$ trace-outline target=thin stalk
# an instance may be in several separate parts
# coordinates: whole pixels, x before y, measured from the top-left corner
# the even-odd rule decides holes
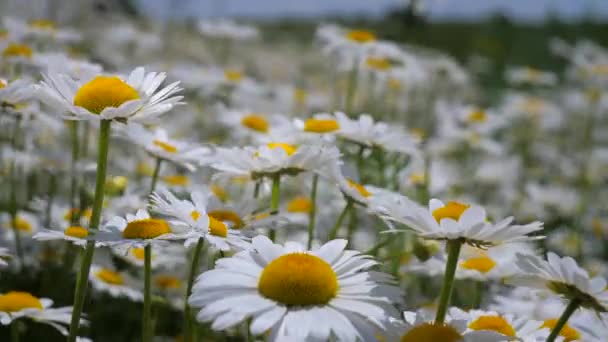
[[[472,309],[479,309],[481,306],[483,299],[485,290],[485,286],[484,282],[480,281],[475,281],[474,301],[473,302]]]
[[[49,173],[48,199],[46,205],[45,212],[45,216],[44,223],[46,228],[50,228],[51,222],[51,216],[52,208],[57,188],[57,178],[55,174],[49,171]]]
[[[71,154],[70,177],[70,210],[77,208],[76,201],[76,196],[78,187],[77,172],[77,165],[79,157],[79,149],[80,143],[78,137],[78,122],[74,121],[69,122],[70,128]],[[78,220],[80,216],[73,212],[70,219],[70,224],[73,226],[77,225]]]
[[[280,193],[280,174],[278,173],[273,176],[272,181],[271,206],[270,204],[271,214],[274,215],[278,213],[278,209]],[[276,237],[276,229],[271,229],[269,234],[269,238],[274,242]]]
[[[435,321],[436,324],[442,324],[444,321],[450,303],[453,287],[454,278],[457,266],[458,259],[463,241],[459,239],[447,241],[447,252],[448,254],[443,283],[440,296],[438,309],[437,310]]]
[[[100,129],[98,147],[97,170],[96,179],[95,194],[90,223],[89,227],[93,230],[98,229],[100,221],[104,194],[104,190],[107,168],[107,162],[111,124],[111,120],[102,120],[100,124]],[[88,241],[82,259],[74,296],[74,303],[70,326],[70,333],[68,338],[68,342],[75,342],[78,332],[80,322],[80,318],[85,300],[90,268],[93,257],[95,245],[94,241]]]
[[[335,239],[344,219],[353,206],[354,205],[354,201],[350,199],[347,199],[347,202],[344,208],[337,219],[332,229],[329,233],[328,236],[328,240],[332,240]]]
[[[312,181],[311,193],[310,197],[311,205],[309,213],[308,232],[307,249],[311,249],[314,236],[315,227],[316,211],[316,199],[318,179],[319,178],[318,174],[314,174]]]
[[[256,199],[258,198],[260,189],[262,182],[263,181],[259,180],[255,182],[254,192],[253,194],[253,198]]]
[[[360,145],[358,153],[357,152],[356,163],[357,171],[359,175],[359,180],[362,184],[366,184],[365,183],[363,172],[363,155],[366,148],[366,146],[362,145]]]
[[[353,67],[349,74],[349,78],[347,87],[346,100],[345,108],[347,115],[352,116],[353,114],[352,112],[356,95],[358,78],[359,68],[358,63],[359,65],[358,59],[355,59]]]
[[[18,209],[17,190],[16,188],[17,184],[17,167],[15,159],[12,159],[10,166],[10,177],[9,210],[15,242],[15,246],[19,262],[19,267],[23,267],[23,252],[20,233],[17,227],[17,221],[18,217],[17,213]],[[11,138],[11,147],[16,151],[18,145],[21,117],[19,116],[15,119],[15,124],[13,130],[13,134]]]
[[[156,161],[154,170],[152,178],[150,188],[150,192],[148,193],[152,194],[156,187],[157,182],[160,171],[162,160],[161,158],[156,158]]]
[[[17,320],[14,320],[10,326],[10,328],[11,342],[19,342],[19,334],[20,324],[21,322]]]
[[[198,270],[201,252],[203,248],[204,242],[204,238],[200,237],[195,247],[194,252],[191,263],[184,303],[184,327],[183,332],[184,342],[189,342],[193,341],[191,334],[192,332],[192,319],[190,309],[188,302],[188,298],[191,293],[195,277],[196,271]]]
[[[551,332],[546,341],[551,342],[555,341],[571,316],[580,306],[580,301],[576,298],[571,300],[560,317],[558,321]]]
[[[383,240],[381,240],[375,245],[366,251],[365,251],[361,254],[371,255],[376,256],[378,251],[383,247],[390,243],[390,242],[394,240],[387,238]]]
[[[142,328],[142,342],[149,342],[152,340],[151,321],[151,255],[152,252],[150,243],[144,247],[144,296]]]

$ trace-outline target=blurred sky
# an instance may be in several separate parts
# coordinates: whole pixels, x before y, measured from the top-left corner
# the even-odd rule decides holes
[[[234,16],[243,17],[268,18],[285,17],[316,17],[334,15],[357,15],[376,16],[381,15],[391,8],[404,4],[406,0],[306,0],[302,1],[286,0],[135,0],[146,14],[155,17],[216,17],[221,16],[230,17]],[[428,17],[434,20],[457,19],[475,20],[495,13],[500,12],[514,19],[524,21],[533,21],[543,19],[548,12],[556,13],[559,17],[569,20],[575,20],[583,16],[587,16],[604,20],[608,19],[608,0],[430,0],[422,2]]]

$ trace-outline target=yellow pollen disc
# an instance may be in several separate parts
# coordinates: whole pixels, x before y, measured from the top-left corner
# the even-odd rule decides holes
[[[469,328],[475,330],[489,330],[497,332],[506,336],[512,337],[516,337],[516,332],[514,328],[510,325],[508,321],[503,318],[499,316],[481,316],[476,320],[469,324]]]
[[[131,251],[132,255],[137,259],[140,260],[144,260],[145,256],[145,250],[142,248],[132,248]]]
[[[389,88],[395,90],[399,90],[401,89],[403,84],[402,83],[401,81],[395,78],[389,78],[388,80],[388,84]]]
[[[298,104],[302,104],[306,103],[307,97],[307,91],[301,88],[295,88],[293,93],[294,101]]]
[[[270,217],[272,215],[268,212],[262,212],[264,213],[260,213],[253,216],[253,220],[262,220]]]
[[[160,275],[155,278],[155,282],[158,287],[164,289],[177,289],[181,287],[181,280],[173,276],[167,275]]]
[[[106,181],[106,192],[109,193],[116,193],[121,192],[127,187],[128,183],[128,178],[124,176],[115,176],[113,177],[112,177]]]
[[[209,212],[208,213],[209,217],[221,221],[227,221],[232,222],[233,226],[233,228],[238,229],[242,227],[244,223],[243,222],[239,215],[235,212],[230,210],[224,210],[221,209],[217,210],[213,210]]]
[[[220,200],[223,202],[226,202],[229,198],[228,194],[221,186],[214,184],[213,183],[210,187],[211,192]]]
[[[469,122],[476,123],[481,123],[486,121],[487,119],[487,114],[482,110],[475,110],[473,111],[472,111],[468,114],[467,119]]]
[[[391,62],[388,58],[378,57],[368,57],[365,62],[366,64],[369,68],[378,70],[383,71],[390,69],[392,65],[391,66]]]
[[[417,326],[410,330],[404,335],[401,337],[400,342],[453,342],[462,341],[463,339],[459,332],[452,327],[446,324],[423,323],[423,324]]]
[[[225,70],[224,73],[226,80],[233,82],[240,82],[243,77],[242,73],[238,71],[234,70]]]
[[[4,88],[6,87],[6,83],[0,79],[0,89]]]
[[[16,312],[25,309],[38,309],[42,310],[43,308],[41,301],[36,297],[26,292],[15,291],[11,291],[5,294],[0,295],[0,312]]]
[[[168,153],[176,153],[178,150],[175,146],[165,142],[159,140],[155,140],[154,139],[153,144]]]
[[[366,198],[371,196],[371,194],[363,185],[353,181],[353,180],[348,179],[347,181],[349,186],[357,191],[361,196]]]
[[[56,25],[53,21],[46,19],[38,19],[30,22],[30,27],[39,29],[48,30],[52,31],[56,29]]]
[[[325,305],[336,296],[338,289],[338,281],[335,273],[329,264],[320,258],[313,255],[301,253],[294,253],[284,255],[274,260],[265,267],[260,277],[258,285],[258,290],[261,295],[270,299],[286,305],[302,306],[317,305]]]
[[[0,40],[6,39],[8,36],[8,31],[4,30],[0,30]]]
[[[4,49],[3,54],[3,56],[8,57],[24,57],[29,59],[32,55],[32,51],[30,47],[24,44],[12,43],[11,43]]]
[[[64,220],[69,221],[71,221],[75,216],[78,217],[78,216],[83,217],[89,220],[92,214],[92,210],[89,208],[85,209],[81,214],[80,209],[81,208],[73,208],[68,210],[67,210],[64,216]]]
[[[325,133],[334,131],[339,129],[339,125],[337,121],[332,119],[315,119],[311,118],[311,119],[306,120],[304,127],[304,131],[316,133]]]
[[[487,257],[479,257],[473,258],[468,259],[460,264],[460,268],[461,267],[465,269],[475,270],[485,274],[494,268],[496,264],[491,258]]]
[[[18,216],[12,221],[12,225],[11,228],[14,228],[20,231],[27,232],[31,232],[32,230],[32,225],[25,219],[22,217]]]
[[[129,222],[125,229],[122,231],[122,236],[127,239],[150,239],[166,234],[171,233],[171,230],[167,222],[161,219],[155,219],[150,218],[146,219],[142,219]]]
[[[470,207],[470,205],[468,205],[453,201],[450,201],[444,206],[433,211],[432,214],[438,223],[444,218],[450,218],[456,220],[458,220],[464,211]]]
[[[272,142],[274,143],[268,143],[267,146],[271,149],[281,148],[282,149],[286,152],[288,156],[291,156],[297,149],[298,148],[294,146],[286,143]]]
[[[417,185],[421,185],[425,183],[425,177],[424,173],[413,173],[409,176],[408,180],[413,184]]]
[[[308,213],[311,211],[312,205],[311,201],[306,197],[296,197],[289,202],[287,206],[287,210],[288,212],[297,213]]]
[[[213,235],[223,237],[227,237],[228,231],[226,224],[210,215],[209,216],[209,233]]]
[[[153,176],[153,168],[148,164],[144,162],[140,162],[137,166],[137,172],[139,175],[148,176]]]
[[[123,277],[118,273],[106,268],[103,268],[96,273],[97,278],[104,282],[108,284],[117,285],[123,285],[124,283]]]
[[[591,222],[591,223],[592,232],[599,238],[603,238],[604,234],[604,229],[603,224],[601,220],[597,218],[593,218]]]
[[[200,212],[199,212],[195,210],[194,210],[193,211],[192,210],[190,214],[191,218],[195,221],[199,221],[198,220],[200,217]]]
[[[539,80],[542,74],[542,72],[537,69],[528,67],[526,70],[526,75],[529,80],[535,81]]]
[[[346,38],[352,41],[359,43],[364,43],[371,42],[376,40],[376,38],[375,34],[369,31],[363,30],[351,30],[346,34]]]
[[[162,179],[164,182],[174,186],[185,186],[189,184],[189,179],[187,176],[183,175],[171,175],[167,176],[164,176]]]
[[[580,340],[581,336],[580,333],[569,325],[565,324],[561,330],[559,335],[564,337],[564,342],[567,342]],[[549,319],[544,321],[540,328],[547,328],[551,330],[556,326],[558,319]]]
[[[264,133],[267,133],[269,129],[269,123],[264,117],[260,115],[255,113],[250,114],[245,116],[241,119],[241,124],[246,127],[253,130]]]
[[[126,102],[139,99],[140,97],[138,93],[135,89],[119,78],[115,76],[98,76],[82,86],[75,95],[73,104],[86,109],[92,113],[99,114],[106,108],[111,107],[117,108]]]
[[[64,235],[67,236],[78,238],[84,238],[88,236],[88,230],[82,227],[76,226],[70,226],[72,227],[68,227],[64,232]]]

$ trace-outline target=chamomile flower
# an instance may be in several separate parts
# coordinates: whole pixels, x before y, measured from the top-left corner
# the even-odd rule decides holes
[[[557,77],[554,73],[540,70],[535,68],[529,67],[520,67],[508,69],[505,75],[508,82],[515,85],[527,85],[552,86],[557,83]]]
[[[28,318],[37,322],[50,325],[59,331],[62,335],[67,335],[68,331],[63,325],[69,325],[72,312],[72,307],[68,307],[52,308],[53,300],[46,298],[39,298],[27,292],[17,291],[11,291],[6,293],[0,294],[0,323],[3,325],[9,325],[15,320],[23,318]],[[81,319],[81,322],[86,322]]]
[[[0,217],[0,225],[4,228],[6,232],[4,233],[8,239],[12,239],[13,235],[12,233],[8,232],[12,229],[16,229],[20,235],[31,236],[37,232],[41,227],[40,220],[38,216],[24,211],[18,211],[14,221],[10,216],[5,214]]]
[[[4,267],[8,265],[7,259],[11,258],[11,255],[8,248],[0,247],[0,267]]]
[[[89,274],[89,280],[91,284],[96,291],[110,294],[113,297],[126,297],[133,301],[142,301],[143,295],[141,292],[133,287],[133,280],[126,274],[115,270],[111,268],[93,264],[95,265],[91,265],[91,270]]]
[[[70,226],[61,231],[60,230],[44,229],[44,228],[37,232],[33,237],[34,240],[43,241],[63,240],[68,241],[76,245],[81,247],[85,247],[87,240],[88,235],[89,237],[89,232],[86,228],[79,226]]]
[[[445,204],[438,199],[431,199],[427,209],[404,197],[399,200],[385,203],[382,216],[388,221],[397,222],[408,226],[423,238],[439,240],[451,240],[462,239],[466,243],[476,246],[483,246],[487,247],[507,243],[528,241],[542,238],[542,236],[533,236],[527,235],[543,229],[543,225],[540,221],[524,225],[512,225],[513,217],[509,217],[494,223],[488,222],[485,211],[481,206],[470,205],[454,201],[449,202]]]
[[[207,203],[211,193],[197,192],[193,192],[190,196],[191,200],[181,200],[176,197],[170,192],[165,190],[161,190],[151,195],[151,202],[155,211],[168,216],[173,219],[172,225],[185,225],[191,230],[185,242],[186,247],[196,242],[202,237],[219,250],[226,251],[232,249],[246,249],[249,245],[239,231],[230,229],[228,225],[221,221],[207,214]]]
[[[301,341],[312,339],[327,340],[333,336],[339,341],[373,340],[375,331],[384,328],[386,320],[395,313],[392,305],[396,300],[395,288],[382,284],[389,279],[385,274],[363,271],[376,264],[374,260],[355,251],[345,250],[347,240],[333,240],[312,251],[307,251],[300,243],[288,242],[283,246],[273,243],[263,235],[253,238],[253,249],[240,252],[232,257],[218,260],[215,269],[204,273],[198,278],[188,302],[193,306],[202,308],[197,317],[198,321],[211,322],[213,330],[224,330],[251,318],[250,332],[257,335],[270,331],[270,339],[274,341],[294,340]]]
[[[202,20],[197,23],[197,28],[201,34],[210,37],[222,39],[228,39],[238,41],[248,41],[257,39],[259,36],[259,32],[256,27],[249,25],[241,24],[229,19],[221,18],[220,19],[210,20]]]
[[[601,277],[590,277],[587,271],[578,266],[575,260],[570,257],[564,257],[562,258],[551,252],[547,254],[547,260],[544,260],[537,256],[531,255],[518,254],[516,263],[520,270],[521,276],[511,279],[510,282],[517,285],[548,290],[557,295],[570,301],[577,301],[581,307],[598,312],[604,312],[608,311],[608,291],[606,291],[606,280]]]
[[[161,128],[157,128],[153,131],[148,130],[141,125],[135,123],[131,123],[124,128],[124,132],[127,137],[136,144],[141,146],[154,157],[169,161],[187,169],[190,171],[194,171],[197,164],[212,152],[209,148],[195,144],[170,138],[166,130]]]
[[[138,67],[125,79],[118,76],[108,75],[99,75],[85,79],[75,80],[69,76],[52,72],[43,75],[44,80],[35,86],[36,97],[51,107],[57,110],[68,120],[114,120],[122,122],[138,122],[143,123],[150,122],[180,103],[182,96],[175,95],[180,91],[179,82],[175,82],[159,90],[160,86],[165,79],[166,74],[153,72],[145,73],[144,67]]]
[[[453,308],[449,311],[452,318],[466,320],[468,323],[467,327],[469,331],[493,331],[504,336],[502,341],[510,341],[515,340],[525,342],[537,342],[544,341],[549,334],[549,329],[543,326],[543,322],[517,317],[511,314],[501,314],[492,311],[474,310],[465,312],[457,308]]]
[[[170,245],[159,245],[154,247],[151,251],[151,269],[173,269],[186,263],[186,250],[180,245],[168,244]],[[129,246],[121,245],[112,248],[113,255],[136,267],[143,268],[145,260],[145,253],[144,248],[130,248]]]
[[[20,79],[10,82],[7,80],[0,78],[0,105],[4,108],[14,108],[21,103],[30,99],[32,94],[30,84],[31,83],[24,79]]]

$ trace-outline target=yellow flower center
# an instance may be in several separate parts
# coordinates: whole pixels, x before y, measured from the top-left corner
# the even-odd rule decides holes
[[[128,178],[124,176],[115,176],[113,177],[112,177],[106,181],[106,193],[114,194],[124,191],[128,184]]]
[[[64,232],[64,235],[67,236],[78,238],[86,238],[88,235],[88,230],[82,227],[78,226],[70,226],[72,227],[68,227]]]
[[[190,214],[191,218],[195,221],[199,221],[198,220],[200,217],[200,212],[199,212],[195,210],[194,210],[193,211],[192,210]]]
[[[366,64],[369,68],[378,70],[383,71],[390,69],[392,65],[390,59],[382,57],[368,57],[365,62]]]
[[[11,43],[4,49],[3,54],[3,56],[8,57],[20,57],[31,58],[32,54],[32,49],[28,46],[24,44],[12,43]]]
[[[301,88],[295,88],[293,93],[294,101],[298,104],[305,104],[307,99],[307,91]]]
[[[241,72],[234,70],[225,70],[224,73],[226,80],[233,82],[238,82],[242,80],[243,76]]]
[[[309,254],[299,253],[293,253],[284,255],[274,260],[265,267],[259,279],[258,288],[259,293],[265,297],[276,301],[285,305],[304,306],[313,305],[325,305],[336,296],[338,289],[338,281],[335,273],[329,264],[318,257]]]
[[[346,38],[357,43],[366,43],[371,42],[376,40],[376,38],[375,34],[369,31],[363,30],[351,30],[346,34]]]
[[[573,341],[580,340],[581,336],[579,332],[568,324],[565,324],[561,330],[559,335],[564,337],[564,342],[568,342]],[[558,319],[549,319],[544,321],[540,328],[547,328],[551,330],[556,326]]]
[[[11,222],[13,223],[12,228],[14,228],[20,231],[26,232],[30,232],[32,231],[32,227],[31,223],[24,218],[19,216],[18,216]]]
[[[453,201],[450,201],[444,206],[433,211],[432,214],[438,223],[444,218],[450,218],[456,220],[458,220],[464,211],[470,207],[470,205],[468,205]]]
[[[4,88],[6,87],[6,83],[0,79],[0,89]]]
[[[223,202],[226,202],[229,198],[228,194],[221,186],[214,184],[213,183],[210,187],[211,192],[220,200]]]
[[[141,98],[135,89],[119,78],[115,76],[98,76],[82,86],[77,92],[74,98],[74,105],[84,108],[93,113],[99,114],[105,109],[109,107],[119,108],[123,103]]]
[[[408,177],[409,182],[415,185],[421,185],[425,183],[425,174],[421,172],[417,173],[413,173]]]
[[[245,116],[241,119],[241,124],[246,127],[253,130],[264,133],[267,133],[269,129],[269,122],[264,117],[260,115],[255,113],[250,114]]]
[[[227,237],[228,233],[228,229],[226,224],[210,215],[208,215],[209,219],[209,233],[215,236],[223,237]]]
[[[491,258],[487,257],[478,257],[474,258],[470,258],[460,264],[460,266],[465,269],[475,270],[485,274],[494,268],[496,264]]]
[[[316,133],[325,133],[334,131],[339,129],[339,125],[337,121],[332,119],[315,119],[311,118],[311,119],[306,120],[304,127],[304,131]]]
[[[146,176],[150,176],[150,178],[153,174],[153,168],[148,164],[144,162],[140,162],[137,166],[137,173],[140,175]]]
[[[6,39],[8,36],[8,31],[4,30],[0,30],[0,40]]]
[[[26,292],[15,291],[11,291],[5,294],[0,295],[0,312],[16,312],[25,309],[38,309],[42,310],[43,308],[41,301],[36,297]]]
[[[209,217],[223,222],[226,221],[232,222],[233,228],[238,229],[242,227],[244,223],[240,217],[236,212],[229,210],[224,210],[220,209],[218,210],[213,210],[208,213]]]
[[[598,218],[593,218],[591,222],[592,232],[599,238],[603,238],[604,234],[604,229],[602,221]]]
[[[293,199],[289,202],[287,206],[287,210],[288,212],[297,213],[307,213],[311,211],[312,205],[311,201],[306,197],[304,197],[300,196],[302,197],[297,197]]]
[[[349,186],[357,191],[361,196],[366,198],[371,196],[371,194],[363,185],[353,181],[354,180],[348,179],[347,182]]]
[[[159,140],[155,140],[154,139],[153,144],[168,153],[175,153],[179,150],[175,146],[165,142]]]
[[[291,156],[297,149],[298,148],[294,146],[286,143],[274,142],[272,143],[268,143],[267,146],[271,149],[281,148],[282,149],[286,152],[288,156]]]
[[[473,110],[468,114],[467,119],[469,122],[474,123],[481,123],[486,121],[487,119],[487,114],[482,110]]]
[[[56,29],[56,25],[53,21],[46,19],[38,19],[30,22],[30,27],[45,30],[53,31]]]
[[[132,248],[131,251],[132,255],[137,259],[140,260],[144,260],[145,256],[145,250],[142,248]]]
[[[399,90],[401,89],[403,85],[401,81],[399,79],[393,78],[392,77],[388,79],[388,87],[393,90]]]
[[[510,325],[508,321],[503,318],[499,316],[481,316],[477,319],[469,324],[469,328],[475,330],[488,330],[497,332],[506,336],[512,337],[516,337],[516,332],[514,328]]]
[[[161,219],[147,218],[149,219],[142,219],[129,222],[123,231],[122,236],[127,239],[151,239],[166,234],[171,233],[171,230],[167,222]]]
[[[185,186],[189,184],[189,179],[187,176],[183,175],[167,175],[169,176],[165,176],[162,178],[165,183],[175,186]]]
[[[457,331],[452,327],[446,324],[423,323],[423,324],[417,326],[410,330],[404,335],[401,337],[400,342],[440,342],[455,342],[463,340],[463,338],[458,331]]]
[[[539,70],[534,68],[528,67],[526,70],[526,75],[528,79],[534,81],[538,81],[542,75],[542,72]]]
[[[109,269],[105,268],[101,268],[96,274],[97,278],[104,282],[108,284],[115,285],[122,285],[124,284],[124,280],[122,276],[118,273]]]
[[[160,275],[155,278],[155,282],[158,287],[162,289],[168,290],[169,289],[179,289],[181,286],[181,280],[173,276],[169,275]]]

